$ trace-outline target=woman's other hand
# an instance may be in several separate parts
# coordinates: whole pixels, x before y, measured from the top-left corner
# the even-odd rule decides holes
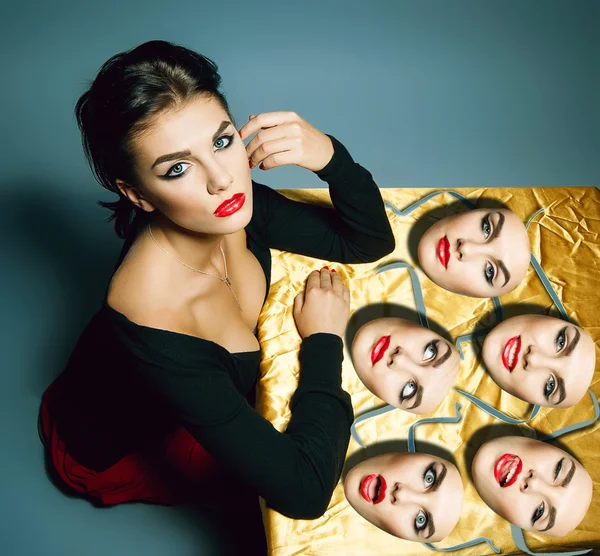
[[[340,276],[334,271],[329,271],[326,266],[321,271],[316,270],[310,273],[306,281],[305,290],[295,297],[293,314],[300,337],[305,338],[313,334],[322,332],[335,334],[342,338],[349,318],[350,293],[348,288],[344,285]]]
[[[308,123],[294,112],[269,112],[249,117],[249,121],[239,130],[240,136],[244,139],[258,132],[246,147],[251,168],[260,165],[260,169],[265,170],[284,165],[294,164],[315,172],[323,169],[332,158],[334,151],[333,145],[329,137]]]

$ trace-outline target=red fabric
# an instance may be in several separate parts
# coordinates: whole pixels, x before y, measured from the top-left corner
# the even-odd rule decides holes
[[[151,465],[139,454],[134,453],[126,456],[109,468],[100,472],[87,468],[77,462],[66,450],[64,443],[58,435],[48,408],[48,402],[55,384],[53,382],[43,395],[40,413],[42,433],[53,464],[61,479],[71,488],[95,499],[104,505],[109,505],[132,501],[142,501],[170,505],[188,502],[192,488],[194,500],[198,501],[198,493],[206,492],[207,498],[215,499],[209,487],[222,482],[223,474],[219,472],[218,465],[214,459],[191,435],[184,427],[180,427],[166,438],[160,451],[175,473],[177,480],[187,484],[191,489],[175,488],[155,466]]]

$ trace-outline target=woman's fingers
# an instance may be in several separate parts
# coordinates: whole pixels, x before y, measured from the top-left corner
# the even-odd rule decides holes
[[[276,151],[271,143],[275,143],[282,140],[286,139],[290,140],[290,146],[301,139],[295,132],[294,126],[287,124],[283,124],[275,127],[264,129],[258,132],[246,146],[246,151],[249,159],[254,159],[257,164],[267,156]],[[280,149],[284,151],[289,149]]]
[[[284,137],[261,143],[249,157],[250,167],[258,166],[261,162],[266,161],[269,156],[273,157],[275,155],[279,153],[291,153],[295,147],[296,139],[292,137]],[[269,160],[268,165],[269,168],[282,164],[282,157],[276,157]],[[284,160],[292,160],[289,156]],[[272,128],[274,130],[280,128]]]
[[[240,128],[239,132],[242,138],[245,139],[261,129],[268,128],[290,122],[299,121],[300,117],[294,112],[282,112],[269,112],[259,114],[252,118]]]

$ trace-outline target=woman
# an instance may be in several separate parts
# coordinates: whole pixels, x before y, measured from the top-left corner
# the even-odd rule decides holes
[[[112,210],[117,233],[126,241],[102,305],[81,336],[65,370],[44,394],[41,412],[41,432],[61,481],[101,505],[137,500],[169,504],[192,500],[235,505],[244,485],[278,511],[290,517],[308,519],[324,514],[341,472],[353,419],[350,397],[341,387],[342,339],[348,317],[350,293],[334,270],[313,271],[294,303],[293,313],[301,340],[299,385],[291,402],[292,415],[286,431],[282,434],[252,408],[261,355],[256,322],[268,294],[271,261],[269,247],[345,263],[373,262],[390,253],[396,246],[378,187],[337,140],[318,131],[294,113],[264,113],[252,118],[238,132],[220,88],[216,65],[197,53],[164,41],[152,41],[108,59],[75,108],[86,155],[100,184],[120,196],[116,203],[100,203]],[[291,201],[275,191],[250,179],[250,169],[257,166],[264,170],[293,163],[313,171],[328,184],[335,209]],[[246,147],[241,141],[258,132]],[[235,492],[235,502],[226,493]]]

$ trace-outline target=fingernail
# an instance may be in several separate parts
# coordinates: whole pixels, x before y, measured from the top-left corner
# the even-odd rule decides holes
[[[337,271],[335,269],[331,269],[333,270],[331,271],[335,273]]]
[[[323,268],[329,270],[329,267],[328,266],[324,266]]]
[[[251,160],[247,161],[249,162],[249,167],[252,168],[253,168],[253,165]]]
[[[259,167],[261,170],[265,170],[265,168],[262,163],[261,163]]]

